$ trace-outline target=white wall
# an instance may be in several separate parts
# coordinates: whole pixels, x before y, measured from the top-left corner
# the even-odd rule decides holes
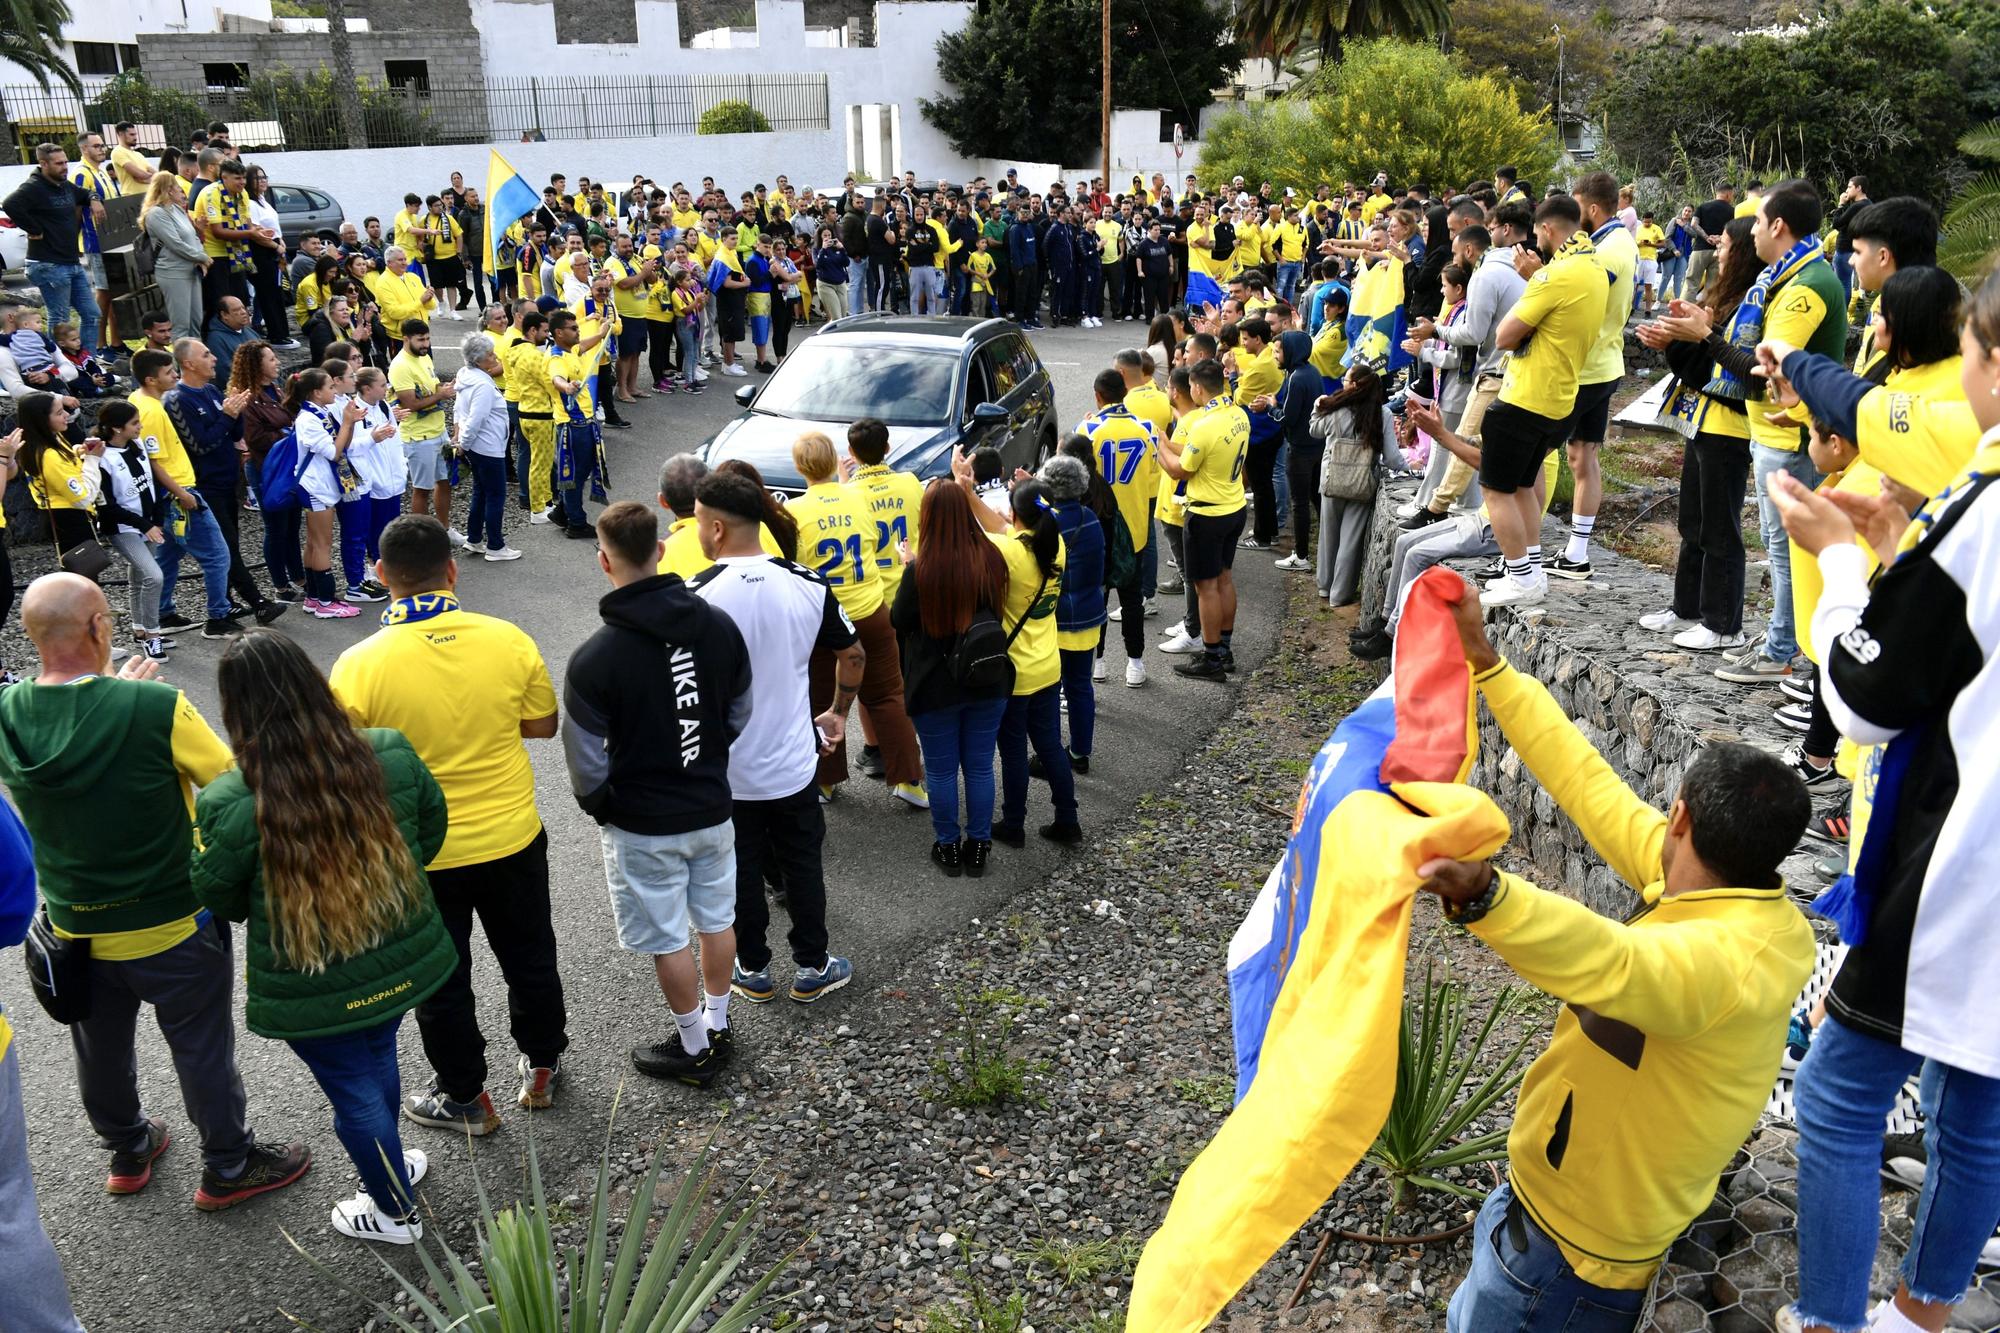
[[[273,19],[269,0],[158,0],[73,0],[70,6],[72,18],[62,29],[67,43],[79,41],[134,44],[138,34],[189,33],[211,33],[220,30],[219,18],[222,13],[267,24]],[[0,85],[33,84],[32,77],[11,62],[0,60]],[[73,60],[74,50],[66,49],[65,55]]]
[[[923,176],[950,175],[960,162],[943,136],[921,118],[917,99],[938,96],[944,89],[935,71],[937,39],[964,26],[974,7],[963,0],[938,0],[909,4],[881,3],[876,8],[877,47],[829,47],[808,39],[802,0],[756,0],[756,44],[694,51],[680,46],[678,6],[673,0],[635,0],[638,41],[627,44],[557,44],[553,4],[546,0],[471,0],[473,24],[484,36],[485,73],[491,78],[728,75],[822,72],[826,75],[833,150],[824,160],[793,161],[787,171],[795,179],[838,181],[847,169],[845,107],[894,100],[899,104],[896,171],[912,170]],[[520,130],[503,119],[495,122],[495,133]],[[716,172],[737,180],[744,171]]]

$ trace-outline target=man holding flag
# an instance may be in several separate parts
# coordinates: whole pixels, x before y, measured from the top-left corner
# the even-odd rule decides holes
[[[502,268],[501,253],[503,249],[513,249],[516,266],[525,271],[519,242],[508,237],[509,230],[535,210],[540,202],[537,193],[497,151],[490,151],[485,198],[484,225],[482,229],[483,271],[497,276]]]

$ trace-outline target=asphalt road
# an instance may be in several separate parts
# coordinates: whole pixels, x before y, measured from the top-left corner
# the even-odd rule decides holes
[[[0,965],[0,997],[14,1021],[42,1216],[66,1265],[78,1313],[92,1330],[150,1333],[291,1328],[280,1309],[322,1330],[354,1329],[368,1316],[366,1306],[319,1275],[289,1247],[281,1229],[363,1291],[379,1296],[391,1290],[376,1258],[415,1268],[409,1252],[345,1240],[327,1224],[332,1203],[353,1192],[354,1173],[332,1132],[329,1106],[290,1049],[239,1030],[238,1059],[260,1138],[304,1138],[315,1151],[314,1169],[294,1187],[216,1216],[192,1209],[200,1155],[158,1030],[141,1018],[138,1067],[149,1113],[166,1119],[176,1139],[141,1196],[109,1197],[101,1187],[108,1159],[81,1116],[66,1035],[33,1005],[17,962]],[[856,962],[855,984],[809,1010],[785,1002],[733,1009],[747,1061],[809,1025],[863,1024],[872,999],[918,951],[1002,905],[1069,853],[1034,839],[1024,852],[998,848],[986,879],[943,880],[928,863],[929,821],[858,776],[829,809],[826,863],[833,948]],[[549,832],[553,895],[572,1039],[557,1108],[534,1117],[534,1136],[552,1192],[565,1193],[594,1172],[615,1090],[629,1074],[627,1050],[672,1028],[648,964],[616,946],[594,825],[572,802],[557,740],[530,742],[539,809]],[[1092,774],[1078,781],[1085,832],[1104,831],[1172,776],[1227,712],[1238,687],[1180,680],[1149,647],[1152,682],[1138,691],[1122,687],[1123,655],[1113,626],[1110,682],[1099,689],[1099,725]],[[534,635],[559,686],[569,653],[598,625],[593,604],[604,588],[589,546],[523,522],[508,536],[527,556],[512,564],[467,563],[459,586],[466,608],[507,617]],[[679,394],[625,408],[636,428],[610,434],[614,497],[652,501],[660,461],[696,446],[735,411],[727,379],[696,400]],[[517,1177],[529,1116],[512,1105],[514,1052],[507,1038],[504,984],[483,955],[475,979],[504,1128],[478,1145],[485,1185],[503,1201]],[[1140,342],[1144,325],[1115,323],[1099,330],[1066,329],[1034,335],[1056,383],[1060,421],[1068,427],[1091,409],[1089,379],[1119,347]],[[615,1144],[647,1144],[664,1124],[728,1102],[727,1079],[708,1094],[632,1076],[625,1084]],[[1279,575],[1267,556],[1245,552],[1237,567],[1242,597],[1235,647],[1247,671],[1272,651]],[[406,1124],[407,1142],[430,1150],[435,1167],[420,1189],[433,1211],[470,1217],[477,1207],[463,1146],[442,1132]],[[213,665],[221,646],[185,635],[167,673],[219,728]],[[294,613],[280,622],[324,665],[375,627],[372,616],[326,623]],[[412,1021],[401,1031],[405,1086],[421,1086],[428,1076]],[[1047,817],[1045,788],[1031,791],[1030,824]],[[1152,645],[1172,611],[1147,627]],[[458,330],[445,326],[437,342],[455,345]]]

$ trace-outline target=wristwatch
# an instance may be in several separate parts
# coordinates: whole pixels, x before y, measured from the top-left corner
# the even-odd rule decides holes
[[[1462,904],[1445,903],[1445,918],[1462,927],[1468,926],[1482,919],[1492,909],[1500,883],[1498,874],[1489,863],[1487,867],[1488,878],[1485,888],[1478,896]]]

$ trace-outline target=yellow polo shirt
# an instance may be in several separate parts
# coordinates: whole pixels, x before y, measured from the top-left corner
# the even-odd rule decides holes
[[[919,516],[924,484],[914,475],[892,469],[886,463],[859,467],[848,487],[875,531],[877,572],[883,583],[883,597],[893,600],[904,570],[899,545],[907,541],[914,555],[919,539]]]
[[[147,457],[158,464],[167,477],[182,488],[192,488],[196,482],[191,459],[162,401],[135,389],[127,399],[138,409],[140,425],[139,442]]]
[[[1055,684],[1061,676],[1055,610],[1061,589],[1065,552],[1059,542],[1055,570],[1046,579],[1024,533],[990,532],[986,535],[1000,549],[1008,570],[1008,591],[1001,617],[1003,629],[1012,634],[1019,625],[1008,653],[1016,672],[1012,695],[1032,695]]]
[[[1189,513],[1204,516],[1227,516],[1244,508],[1245,500],[1242,473],[1249,434],[1248,416],[1227,394],[1189,412],[1180,424],[1185,441],[1180,447],[1180,467],[1188,475],[1184,492]]]
[[[1562,420],[1574,410],[1580,372],[1601,331],[1612,284],[1591,250],[1572,252],[1567,245],[1550,264],[1537,271],[1510,312],[1535,328],[1527,346],[1509,355],[1498,400],[1551,419]]]
[[[822,574],[850,619],[858,621],[874,613],[883,604],[883,582],[878,569],[878,533],[862,507],[858,495],[836,481],[811,486],[787,508],[799,522],[799,563]]]

